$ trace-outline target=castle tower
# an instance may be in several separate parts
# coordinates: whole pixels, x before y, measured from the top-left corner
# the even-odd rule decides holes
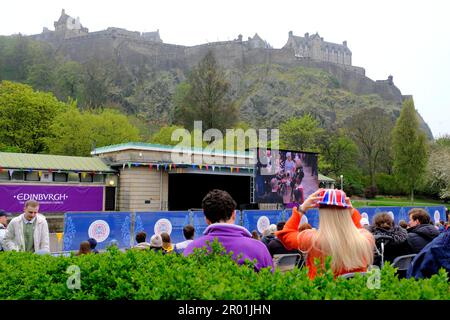
[[[55,32],[58,36],[64,38],[68,38],[80,36],[88,34],[88,29],[82,26],[78,17],[76,19],[66,14],[65,10],[62,9],[60,18],[54,22]]]

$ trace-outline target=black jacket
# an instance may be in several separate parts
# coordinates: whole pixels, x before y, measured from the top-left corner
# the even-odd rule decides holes
[[[286,249],[282,243],[278,238],[275,238],[269,243],[268,248],[269,252],[272,257],[276,254],[287,254],[300,253],[300,251],[295,249],[291,250]]]
[[[418,253],[430,242],[441,233],[431,224],[422,224],[407,229],[408,235],[408,244],[410,248],[411,252],[409,253]]]
[[[369,227],[369,231],[374,235],[376,243],[378,249],[381,250],[381,240],[377,240],[377,236],[387,236],[391,238],[384,240],[384,261],[388,261],[392,262],[395,258],[399,256],[408,254],[410,250],[409,250],[407,242],[408,235],[405,229],[398,226],[394,226],[393,228],[388,230],[376,227]],[[381,265],[381,256],[375,254],[374,265]]]

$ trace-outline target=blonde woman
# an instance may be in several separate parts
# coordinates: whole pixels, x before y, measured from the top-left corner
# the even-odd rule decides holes
[[[292,215],[282,230],[277,232],[276,235],[281,241],[287,249],[298,249],[307,254],[307,258],[306,265],[309,269],[308,274],[312,280],[317,274],[317,269],[314,264],[314,259],[319,258],[323,267],[325,257],[331,256],[331,266],[335,276],[350,272],[363,272],[367,270],[367,266],[372,264],[375,242],[372,234],[364,228],[358,229],[352,219],[352,208],[343,191],[335,189],[319,189],[306,199],[304,203],[298,208],[294,207]],[[303,214],[310,208],[319,208],[319,229],[309,229],[299,232],[298,227]]]

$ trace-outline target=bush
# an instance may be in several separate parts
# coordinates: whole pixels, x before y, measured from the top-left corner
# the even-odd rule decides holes
[[[404,194],[403,190],[399,187],[399,184],[395,176],[383,173],[376,175],[376,183],[379,193],[379,194],[386,195],[402,195]]]
[[[252,262],[240,267],[226,254],[218,243],[213,243],[211,254],[206,255],[204,250],[197,250],[195,254],[185,257],[174,254],[163,255],[159,252],[149,252],[130,250],[124,253],[113,247],[105,253],[66,257],[41,256],[28,253],[6,252],[0,254],[0,273],[2,277],[0,284],[0,299],[99,300],[131,299],[148,300],[173,300],[177,299],[190,300],[194,299],[205,300],[217,299],[230,300],[289,300],[356,299],[360,300],[383,299],[450,299],[447,274],[443,271],[429,279],[418,280],[412,279],[398,279],[395,275],[395,269],[388,264],[381,270],[380,289],[369,289],[367,283],[367,278],[359,275],[351,279],[335,279],[329,268],[321,275],[310,281],[306,269],[298,269],[284,273],[277,271],[273,273],[268,269],[264,269],[258,273],[254,272]],[[71,265],[80,267],[80,289],[68,289],[67,282],[70,275],[66,272]]]
[[[378,190],[377,187],[373,186],[371,186],[366,188],[365,187],[364,193],[365,197],[369,199],[374,199],[377,194],[378,194]]]

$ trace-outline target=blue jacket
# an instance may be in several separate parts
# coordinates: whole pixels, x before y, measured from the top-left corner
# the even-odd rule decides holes
[[[450,274],[450,229],[442,233],[421,250],[414,259],[407,273],[407,278],[413,277],[417,279],[419,278],[430,277],[434,274],[437,274],[440,268],[444,268]]]

